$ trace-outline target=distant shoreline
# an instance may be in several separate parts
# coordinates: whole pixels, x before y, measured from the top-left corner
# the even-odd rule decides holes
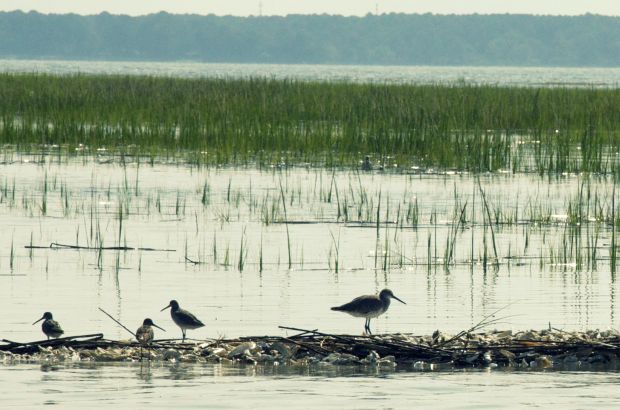
[[[620,17],[587,14],[578,16],[550,16],[497,14],[483,15],[389,14],[352,17],[321,15],[301,15],[250,17],[157,14],[134,17],[104,13],[86,16],[71,14],[43,14],[35,12],[0,12],[0,58],[105,60],[124,61],[191,61],[221,63],[304,64],[427,66],[620,67],[620,43],[611,40],[620,38]]]

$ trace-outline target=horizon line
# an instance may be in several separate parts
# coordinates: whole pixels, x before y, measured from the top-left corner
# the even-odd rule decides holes
[[[190,12],[186,12],[180,13],[163,10],[139,14],[134,14],[111,12],[106,10],[90,13],[81,13],[72,11],[60,12],[46,12],[33,9],[28,10],[20,9],[15,9],[11,10],[0,10],[0,13],[15,13],[20,12],[24,14],[39,14],[48,16],[69,15],[75,15],[85,17],[104,15],[109,15],[123,17],[146,17],[161,14],[165,14],[173,16],[203,16],[251,18],[287,17],[292,16],[309,16],[349,17],[362,18],[373,16],[378,17],[394,15],[425,16],[425,15],[436,16],[519,16],[546,17],[577,17],[592,16],[618,18],[620,14],[603,14],[590,12],[586,12],[578,14],[564,14],[530,13],[491,12],[449,13],[425,12],[417,12],[413,13],[405,12],[398,12],[394,11],[377,13],[369,12],[365,14],[334,14],[325,12],[319,13],[298,13],[276,14],[227,14]]]

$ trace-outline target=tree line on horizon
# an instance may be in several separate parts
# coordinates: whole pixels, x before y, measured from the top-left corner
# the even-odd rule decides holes
[[[303,15],[242,17],[205,15],[176,15],[163,12],[135,17],[105,13],[88,16],[15,11],[0,13],[0,58],[35,59],[66,59],[156,61],[190,61],[232,63],[342,64],[397,65],[478,65],[620,67],[620,18],[589,14],[578,16],[548,16],[503,14],[485,15],[388,14],[351,17],[328,15]]]

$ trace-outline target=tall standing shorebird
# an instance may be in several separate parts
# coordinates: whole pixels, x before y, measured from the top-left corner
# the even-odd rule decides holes
[[[377,317],[386,312],[390,305],[391,298],[395,299],[404,304],[406,303],[394,295],[390,289],[384,289],[377,295],[366,295],[355,298],[350,302],[343,305],[331,308],[331,310],[344,312],[356,317],[364,317],[366,320],[364,329],[368,334],[372,334],[370,327],[370,319]]]
[[[51,312],[45,312],[41,318],[32,324],[33,325],[43,320],[44,320],[42,324],[42,329],[43,333],[47,336],[48,340],[52,337],[53,338],[57,338],[61,336],[64,332],[58,322],[54,320]]]
[[[153,323],[153,322],[149,317],[143,320],[143,325],[137,329],[136,333],[136,337],[137,341],[144,345],[148,345],[153,341],[154,337],[154,332],[152,328],[153,326],[165,332],[165,330],[157,325]]]
[[[171,300],[168,305],[161,310],[162,311],[168,308],[171,308],[171,316],[174,322],[182,329],[183,341],[184,342],[186,335],[186,329],[194,329],[206,326],[191,313],[188,311],[180,308],[178,302],[175,300]]]

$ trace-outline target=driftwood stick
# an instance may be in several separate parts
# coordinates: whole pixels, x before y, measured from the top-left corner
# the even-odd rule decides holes
[[[133,250],[136,248],[130,247],[121,246],[103,247],[93,247],[74,245],[62,244],[54,242],[50,244],[50,248],[63,248],[72,249],[95,250]]]
[[[318,331],[318,329],[313,329],[315,330],[308,331],[304,331],[298,334],[296,334],[288,337],[291,338],[302,337],[308,335],[308,334],[312,334]]]
[[[69,336],[52,339],[45,339],[37,341],[22,343],[24,342],[19,342],[11,341],[6,339],[2,339],[2,342],[6,342],[12,345],[31,345],[42,344],[50,342],[76,341],[78,339],[101,339],[104,335],[101,333],[92,334]]]
[[[402,351],[423,351],[437,355],[450,355],[452,352],[448,350],[437,347],[428,346],[394,340],[387,341],[385,340],[379,340],[375,345],[391,349],[399,349]]]
[[[7,343],[7,344],[12,346],[23,345],[23,343],[13,341],[6,339],[2,339],[0,342],[2,342]]]
[[[618,349],[619,347],[615,345],[609,344],[594,340],[585,339],[578,335],[553,327],[552,329],[559,332],[572,336],[583,342],[587,344],[608,347],[606,348]]]
[[[202,342],[211,343],[212,343],[218,340],[216,339],[195,339],[186,337],[185,340],[189,342],[179,343],[174,343],[177,345],[188,345],[195,346],[197,342],[198,343]],[[179,338],[170,338],[166,339],[159,339],[156,341],[161,342],[171,342],[180,341],[183,339]]]
[[[25,249],[62,249],[85,250],[93,250],[97,251],[104,250],[132,251],[135,250],[142,251],[165,252],[176,252],[176,249],[160,249],[148,247],[138,247],[138,248],[123,246],[93,247],[74,245],[64,244],[53,242],[49,246],[29,245],[24,246]]]
[[[2,338],[3,342],[9,343],[5,345],[0,345],[0,351],[11,351],[17,349],[25,349],[34,348],[39,346],[44,347],[67,345],[92,342],[102,340],[104,334],[100,333],[93,334],[70,336],[49,340],[47,339],[25,343],[10,341]],[[85,340],[78,340],[83,339]]]
[[[186,256],[185,255],[184,259],[189,262],[195,265],[201,264],[203,262],[197,261],[195,261]]]
[[[512,305],[513,304],[519,302],[517,300],[502,307],[498,309],[490,314],[486,316],[476,324],[470,328],[466,330],[460,332],[453,337],[439,344],[437,347],[442,347],[446,345],[455,340],[459,339],[463,336],[476,330],[478,330],[484,327],[498,322],[506,318],[498,318],[492,319],[496,314]]]
[[[396,349],[406,353],[419,353],[423,352],[427,355],[446,356],[452,353],[443,349],[419,345],[390,342],[372,337],[366,337],[346,338],[341,336],[323,333],[315,330],[309,330],[283,326],[278,327],[282,329],[301,331],[305,333],[311,333],[325,337],[331,337],[346,343],[351,347],[360,346],[374,350],[392,350]],[[321,344],[321,349],[325,350]]]
[[[301,347],[312,351],[319,354],[323,355],[327,353],[331,353],[332,352],[320,346],[316,346],[323,351],[318,350],[313,346],[307,343],[304,343],[293,340],[289,338],[282,338],[282,340],[292,343]]]
[[[278,326],[278,328],[288,330],[292,330],[300,332],[309,333],[326,337],[331,337],[350,343],[354,343],[357,342],[353,339],[347,338],[341,336],[330,334],[319,332],[315,330],[310,330],[291,327],[283,326]]]
[[[127,331],[135,338],[136,338],[136,334],[132,331],[130,330],[126,327],[120,322],[113,317],[101,308],[99,307],[98,309],[108,316],[111,319]]]

